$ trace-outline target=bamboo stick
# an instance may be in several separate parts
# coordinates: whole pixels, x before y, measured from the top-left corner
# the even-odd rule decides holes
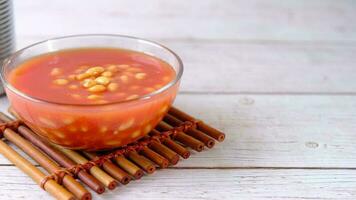
[[[197,124],[198,129],[207,134],[213,138],[221,142],[225,139],[225,134],[218,130],[208,125],[201,121],[200,120]],[[188,114],[182,111],[177,108],[173,107],[172,106],[168,112],[170,112],[168,113],[176,117],[181,120],[186,121],[195,121],[196,119]]]
[[[115,161],[118,165],[120,167],[130,174],[131,175],[136,179],[140,179],[143,175],[144,173],[140,168],[130,161],[128,160],[123,156],[119,156],[114,159]]]
[[[199,152],[203,150],[204,146],[204,144],[200,141],[182,132],[178,132],[174,138],[171,138],[178,141],[185,145],[186,145]],[[168,131],[173,129],[173,127],[165,122],[163,121],[162,121],[158,124],[157,128],[164,131]]]
[[[209,136],[201,131],[194,128],[192,128],[184,132],[187,134],[204,143],[208,148],[212,148],[215,144],[215,143],[214,139]],[[178,126],[182,124],[184,122],[169,114],[168,114],[164,117],[164,121],[173,126]]]
[[[175,152],[181,156],[182,158],[187,159],[189,158],[191,154],[190,154],[189,150],[188,150],[184,147],[170,139],[164,139],[162,143],[167,147]]]
[[[179,159],[180,158],[174,158],[174,152],[181,156],[182,158],[186,159],[190,157],[190,152],[184,147],[179,144],[168,138],[162,140],[162,144],[158,143],[157,147],[155,147],[155,151],[161,151],[159,152],[162,156],[163,155],[167,152],[170,154],[165,156],[165,157],[170,160],[171,164],[177,163]],[[150,132],[150,135],[161,135],[161,134],[158,130],[154,129]],[[170,151],[173,151],[173,153],[170,153]]]
[[[143,155],[155,163],[162,168],[167,168],[169,164],[169,161],[164,157],[147,147],[145,147],[139,152]]]
[[[89,171],[92,175],[105,185],[108,189],[112,190],[116,188],[117,186],[117,182],[110,176],[105,172],[98,167],[96,166],[92,166]],[[72,150],[66,149],[57,146],[53,146],[56,148],[67,156],[75,162],[79,164],[83,164],[88,162],[89,161],[78,153]]]
[[[131,180],[130,176],[124,171],[114,164],[111,162],[107,161],[103,163],[102,168],[109,174],[114,178],[118,180],[121,183],[125,185],[128,184]],[[83,152],[83,154],[92,160],[95,160],[98,156],[96,153],[90,152]]]
[[[128,158],[141,167],[145,171],[150,174],[154,172],[156,169],[153,163],[143,156],[139,155],[136,151],[130,151],[127,155]]]
[[[8,140],[10,141],[21,149],[38,163],[50,173],[53,173],[61,169],[60,168],[60,167],[45,155],[36,148],[29,142],[10,129],[5,129],[4,133],[4,137]],[[76,198],[83,200],[90,200],[91,198],[91,194],[78,182],[71,176],[66,174],[63,178],[63,186],[65,187],[76,196]]]
[[[150,144],[150,148],[151,148],[158,153],[163,156],[169,159],[170,163],[173,165],[177,164],[179,160],[179,158],[178,154],[171,150],[167,147],[157,142],[153,142]]]
[[[35,182],[39,185],[41,185],[42,180],[47,176],[44,174],[38,169],[14,150],[10,147],[2,140],[0,140],[0,153],[27,175]],[[74,200],[75,198],[73,195],[64,188],[56,183],[54,180],[49,179],[44,185],[44,190],[51,194],[51,195],[57,199],[62,200]]]

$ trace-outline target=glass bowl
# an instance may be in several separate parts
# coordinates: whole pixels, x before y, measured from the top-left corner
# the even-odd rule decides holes
[[[38,134],[42,137],[51,142],[66,148],[92,151],[110,149],[122,146],[137,140],[148,134],[162,119],[175,99],[183,71],[183,64],[179,57],[171,50],[157,43],[143,39],[128,36],[116,35],[76,35],[71,36],[56,38],[40,42],[29,46],[16,52],[4,61],[1,77],[9,100],[12,108],[25,123]],[[160,89],[149,94],[142,96],[137,99],[113,102],[97,105],[69,104],[52,102],[30,96],[16,89],[8,80],[9,73],[25,61],[36,56],[51,52],[75,48],[92,48],[94,47],[121,48],[141,52],[158,58],[166,62],[172,66],[176,73],[176,77],[170,82]],[[74,123],[78,127],[72,127]]]

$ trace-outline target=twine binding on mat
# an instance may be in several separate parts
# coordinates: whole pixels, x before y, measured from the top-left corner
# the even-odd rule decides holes
[[[45,184],[48,182],[46,181],[52,180],[56,181],[58,184],[62,184],[63,180],[63,178],[67,175],[73,176],[73,175],[69,170],[65,168],[62,168],[60,169],[49,175],[48,174],[45,178],[44,177],[40,183],[40,187],[45,190]]]
[[[24,123],[20,120],[15,120],[13,121],[2,123],[0,123],[0,138],[4,137],[3,136],[3,132],[5,131],[5,129],[9,128],[13,130],[17,130],[18,127]]]

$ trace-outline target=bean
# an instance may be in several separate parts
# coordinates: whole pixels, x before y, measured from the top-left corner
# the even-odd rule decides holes
[[[77,80],[82,80],[87,78],[91,76],[91,74],[87,73],[81,73],[83,74],[78,74],[76,77]]]
[[[106,85],[110,83],[110,79],[108,77],[100,76],[96,78],[95,81],[97,84]]]
[[[138,95],[134,94],[135,95],[131,95],[126,98],[126,100],[131,100],[135,99],[139,97]]]
[[[64,124],[68,125],[74,122],[74,118],[69,117],[64,119],[63,120]]]
[[[128,129],[133,125],[135,120],[132,118],[130,119],[124,123],[123,123],[119,126],[118,131],[123,131]]]
[[[76,69],[74,72],[74,73],[79,74],[84,72],[86,70],[80,69]]]
[[[82,83],[82,85],[86,88],[92,87],[92,86],[96,85],[96,82],[94,80],[90,79],[85,79]]]
[[[79,88],[78,85],[77,85],[72,84],[68,86],[70,90],[71,89],[74,90],[74,89],[78,89]]]
[[[72,74],[70,75],[68,75],[68,79],[71,80],[75,80],[76,79],[76,75]]]
[[[142,70],[142,69],[134,67],[130,67],[132,68],[129,68],[125,71],[132,72],[141,72]]]
[[[38,120],[44,125],[49,128],[57,128],[57,127],[56,123],[52,121],[49,119],[43,117],[39,117]]]
[[[165,113],[168,109],[168,105],[164,105],[158,112],[160,114],[161,114]]]
[[[85,71],[87,71],[85,70],[89,68],[89,66],[87,66],[83,65],[85,66],[80,66],[76,71],[75,69],[75,73],[83,73]]]
[[[106,71],[101,74],[101,75],[105,77],[112,77],[113,75],[114,74],[110,71]]]
[[[88,91],[93,92],[102,92],[106,90],[106,87],[102,85],[95,85],[91,87],[88,89]]]
[[[140,130],[137,130],[131,134],[131,138],[136,138],[140,136],[141,132]]]
[[[50,73],[52,76],[57,76],[61,74],[62,72],[60,68],[53,68]]]
[[[98,100],[94,103],[99,104],[104,104],[108,103],[108,101],[101,99],[99,100]]]
[[[94,94],[91,95],[90,94],[87,98],[91,100],[98,100],[102,98],[102,96]]]
[[[118,72],[120,70],[118,66],[116,65],[110,65],[107,67],[107,71],[108,70],[111,72]]]
[[[145,134],[151,131],[152,127],[149,123],[148,125],[145,126],[144,130],[144,134]]]
[[[122,82],[124,83],[128,83],[129,79],[127,75],[123,75],[119,77]]]
[[[107,87],[109,91],[116,91],[119,85],[116,83],[110,83]]]
[[[169,82],[171,79],[171,77],[169,76],[165,76],[161,79],[165,82]]]
[[[144,79],[146,77],[146,73],[137,73],[136,75],[135,73],[135,78],[139,80]]]
[[[87,70],[86,73],[90,74],[94,76],[96,76],[100,74],[106,70],[104,68],[100,66],[95,66],[97,67],[92,67]]]
[[[105,145],[114,146],[120,146],[121,145],[121,141],[115,140],[110,140],[106,142],[105,141]],[[115,135],[115,132],[114,133]]]
[[[86,126],[83,126],[80,128],[82,132],[86,132],[90,129]]]
[[[54,83],[58,85],[64,85],[68,84],[69,81],[65,79],[58,79],[54,80]]]
[[[104,126],[100,127],[100,132],[103,133],[107,132],[108,131],[108,127],[107,126]]]

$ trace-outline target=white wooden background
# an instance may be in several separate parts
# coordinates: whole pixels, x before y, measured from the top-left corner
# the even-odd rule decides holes
[[[356,199],[356,0],[219,0],[172,1],[156,0],[145,1],[115,0],[87,1],[58,0],[54,1],[38,0],[27,1],[15,0],[14,4],[16,21],[17,45],[20,48],[37,41],[56,36],[89,33],[108,33],[133,35],[158,41],[172,48],[182,57],[186,67],[181,89],[176,105],[226,132],[228,137],[223,144],[217,144],[215,149],[197,154],[173,167],[159,172],[95,198],[100,199],[279,199],[287,200],[296,199]],[[0,156],[0,199],[45,199],[50,197],[7,160]],[[7,100],[0,98],[2,111],[8,106]]]

